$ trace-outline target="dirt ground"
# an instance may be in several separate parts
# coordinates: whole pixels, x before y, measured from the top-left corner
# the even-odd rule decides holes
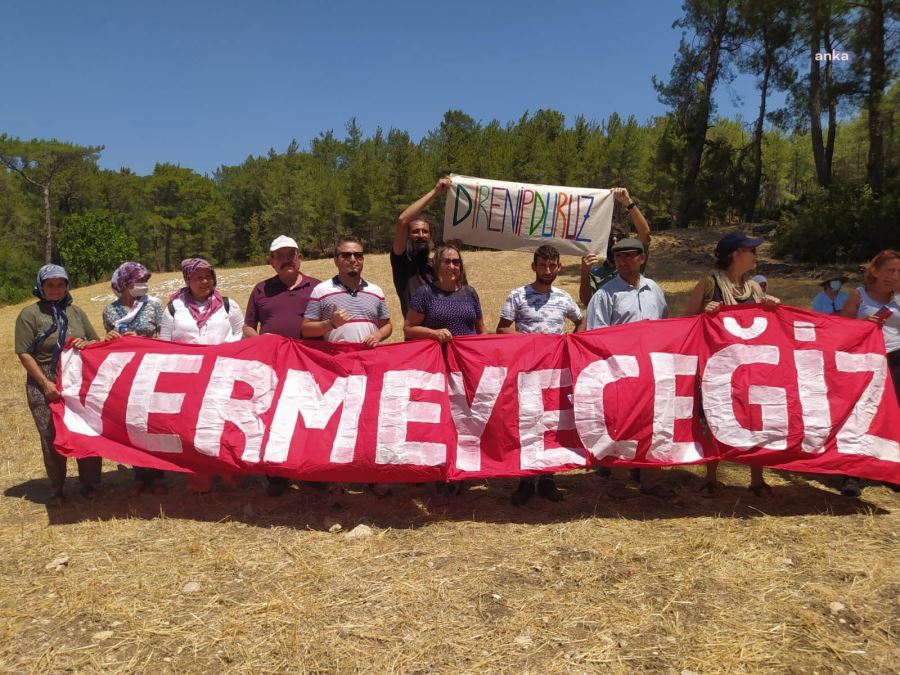
[[[330,492],[297,485],[279,499],[266,497],[262,480],[251,476],[241,488],[219,486],[209,496],[188,495],[181,476],[169,477],[169,494],[130,496],[131,470],[105,461],[102,494],[91,502],[74,497],[61,509],[44,505],[49,492],[35,430],[23,397],[24,372],[11,348],[14,320],[22,306],[0,308],[0,335],[9,347],[0,361],[0,569],[0,672],[189,672],[608,673],[631,672],[720,673],[892,673],[898,670],[900,497],[886,486],[866,482],[861,499],[840,497],[835,478],[766,471],[774,495],[761,499],[746,491],[749,470],[729,464],[719,472],[727,487],[713,499],[698,495],[701,468],[667,469],[665,480],[679,492],[671,503],[641,495],[632,483],[625,501],[606,496],[607,479],[580,472],[557,477],[567,499],[557,504],[536,498],[520,509],[509,504],[514,480],[482,481],[446,506],[436,506],[430,486],[402,485],[383,498],[364,491]],[[677,317],[693,284],[710,267],[715,231],[672,231],[655,236],[647,275],[660,282]],[[468,251],[464,256],[470,281],[479,291],[490,330],[509,290],[530,280],[530,253]],[[770,259],[762,247],[760,267],[773,293],[791,304],[808,307],[819,271]],[[272,272],[259,268],[219,270],[222,292],[244,305],[252,285]],[[106,284],[75,290],[75,300],[99,327],[102,307],[113,298]],[[365,276],[387,290],[393,316],[399,316],[386,254],[367,257]],[[559,284],[577,297],[577,258],[566,258]],[[150,292],[160,296],[178,286],[179,274],[156,274]],[[303,271],[322,279],[334,274],[331,260],[304,262]]]

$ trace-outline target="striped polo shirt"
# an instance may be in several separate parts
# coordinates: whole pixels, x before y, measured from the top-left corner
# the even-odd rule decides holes
[[[356,290],[352,291],[341,282],[337,275],[331,279],[320,283],[312,290],[303,319],[315,321],[329,320],[335,310],[343,309],[352,317],[349,321],[337,328],[331,330],[322,337],[329,342],[341,342],[358,343],[378,328],[378,322],[389,318],[385,297],[381,288],[362,279]]]

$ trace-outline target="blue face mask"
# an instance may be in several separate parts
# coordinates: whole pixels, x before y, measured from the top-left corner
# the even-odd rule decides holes
[[[839,280],[831,280],[829,283],[830,288],[834,290],[838,290],[842,287],[842,282]]]

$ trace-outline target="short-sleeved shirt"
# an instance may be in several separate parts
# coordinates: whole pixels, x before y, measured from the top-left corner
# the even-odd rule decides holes
[[[37,336],[41,334],[51,326],[53,322],[52,311],[48,302],[40,301],[24,308],[17,317],[15,327],[15,350],[17,354],[28,353],[28,348]],[[100,339],[85,312],[75,305],[70,305],[65,309],[68,321],[67,338],[94,340]],[[58,336],[58,330],[47,336],[45,340],[31,353],[35,360],[42,365],[53,365],[53,354]]]
[[[410,301],[420,287],[433,282],[435,278],[433,269],[426,255],[416,258],[412,258],[405,252],[397,256],[391,249],[390,258],[394,286],[400,302],[404,318],[408,310]]]
[[[324,339],[328,342],[339,342],[358,343],[379,328],[379,322],[390,319],[383,291],[380,287],[361,279],[357,290],[351,290],[342,283],[337,275],[331,279],[320,283],[313,289],[304,315],[304,319],[316,321],[330,320],[336,310],[343,309],[351,316],[350,320],[325,334]]]
[[[122,304],[121,300],[117,300],[107,305],[104,309],[102,318],[105,331],[115,330],[121,333],[129,331],[143,337],[155,337],[158,333],[162,318],[162,308],[158,300],[154,298],[148,298],[145,304],[134,318],[124,325],[121,320],[132,310]]]
[[[289,289],[277,275],[257,284],[250,293],[244,320],[245,324],[255,329],[259,326],[259,333],[271,333],[297,339],[302,338],[301,329],[304,315],[313,289],[321,282],[317,279],[305,276],[295,288]]]
[[[600,265],[591,269],[589,276],[589,281],[592,293],[616,276],[617,274],[613,261],[610,257]],[[649,260],[650,252],[649,244],[644,244],[645,254],[645,260],[640,269],[642,275],[645,271],[646,267]]]
[[[536,333],[561,334],[565,332],[565,322],[567,318],[576,324],[582,320],[581,311],[568,292],[552,286],[549,292],[537,292],[531,284],[512,290],[499,314],[502,319],[515,322],[516,331],[520,333]]]
[[[668,311],[665,296],[661,288],[653,281],[640,275],[637,287],[632,286],[617,276],[602,286],[592,298],[586,311],[588,329],[624,324],[643,320],[668,318]]]
[[[813,299],[811,307],[813,311],[826,314],[838,314],[842,309],[849,296],[846,292],[839,291],[837,295],[833,301],[824,291],[818,293]]]
[[[435,330],[446,329],[454,336],[476,335],[475,324],[483,316],[479,297],[475,289],[467,285],[455,291],[446,291],[431,283],[419,288],[411,300],[409,309],[424,315],[424,319],[421,325]]]

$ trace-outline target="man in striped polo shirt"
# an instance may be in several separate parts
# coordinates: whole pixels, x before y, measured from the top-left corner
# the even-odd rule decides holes
[[[392,329],[384,294],[381,288],[363,279],[364,255],[362,244],[356,237],[346,236],[336,244],[334,261],[339,273],[331,279],[320,283],[313,289],[305,312],[302,333],[304,338],[322,337],[329,342],[359,343],[366,347],[373,347],[390,336]]]

